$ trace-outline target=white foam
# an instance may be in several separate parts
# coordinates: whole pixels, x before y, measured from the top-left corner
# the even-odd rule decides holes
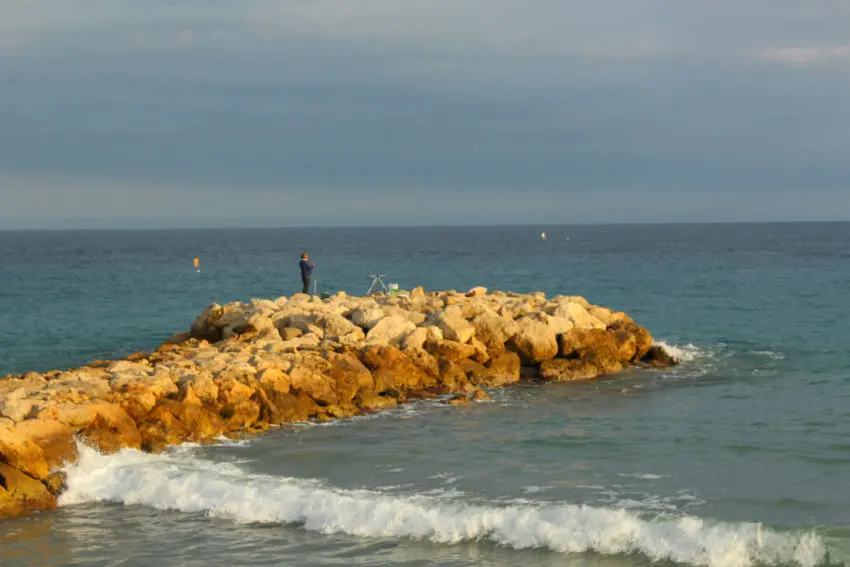
[[[692,344],[688,344],[683,346],[671,345],[664,341],[658,341],[653,344],[660,347],[670,356],[678,362],[682,363],[691,362],[704,356],[705,352]]]
[[[499,505],[495,503],[475,504],[465,501],[417,495],[405,497],[364,490],[342,490],[313,481],[249,474],[237,468],[178,454],[152,455],[126,449],[108,458],[84,446],[76,463],[66,468],[68,489],[59,499],[62,506],[95,501],[105,501],[202,514],[244,523],[276,523],[297,525],[322,534],[344,534],[363,537],[400,537],[449,544],[470,541],[487,541],[512,549],[543,548],[562,553],[641,554],[653,560],[664,560],[697,565],[725,567],[793,563],[811,567],[826,559],[826,549],[821,537],[812,532],[781,533],[762,528],[758,524],[710,522],[696,517],[646,519],[636,513],[620,509],[562,504]]]

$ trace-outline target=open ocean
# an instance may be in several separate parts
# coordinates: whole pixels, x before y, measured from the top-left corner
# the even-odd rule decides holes
[[[182,446],[160,456],[128,451],[106,457],[87,450],[69,471],[69,488],[56,511],[0,523],[0,566],[11,567],[70,565],[103,566],[381,565],[622,567],[638,565],[847,565],[850,553],[850,223],[812,224],[580,226],[25,232],[0,232],[0,374],[67,367],[153,348],[172,333],[183,330],[208,303],[289,295],[299,290],[298,255],[307,250],[315,263],[319,291],[363,294],[376,270],[404,288],[465,290],[472,286],[584,296],[591,302],[626,311],[684,360],[680,367],[662,371],[632,370],[601,381],[493,390],[493,401],[458,408],[425,401],[375,415],[319,425],[302,424],[275,430],[251,440],[204,447]],[[200,274],[191,265],[195,255],[202,261]]]

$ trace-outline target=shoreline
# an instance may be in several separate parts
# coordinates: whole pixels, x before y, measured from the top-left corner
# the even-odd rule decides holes
[[[624,313],[589,304],[583,297],[558,296],[548,300],[543,293],[521,294],[474,288],[467,293],[415,290],[390,296],[354,297],[341,292],[327,298],[298,294],[273,300],[260,299],[206,307],[187,331],[173,336],[151,353],[137,353],[116,361],[100,360],[70,370],[10,375],[0,379],[0,518],[53,509],[66,481],[60,467],[78,458],[78,441],[108,455],[126,447],[156,453],[183,442],[214,443],[222,436],[239,439],[285,423],[327,421],[375,412],[416,400],[439,398],[443,404],[462,405],[490,398],[484,389],[517,383],[586,380],[618,372],[632,366],[669,366],[677,362],[655,345],[649,332]]]

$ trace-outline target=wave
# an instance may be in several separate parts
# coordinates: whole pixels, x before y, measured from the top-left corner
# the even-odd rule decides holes
[[[685,363],[694,361],[705,356],[706,352],[692,344],[688,344],[683,346],[672,345],[664,341],[657,341],[653,344],[660,347],[670,356],[680,363]]]
[[[511,505],[457,500],[424,495],[398,496],[370,490],[340,489],[312,480],[249,474],[232,463],[225,464],[194,458],[184,453],[148,454],[128,449],[106,457],[89,448],[81,447],[79,460],[66,468],[68,489],[60,498],[60,506],[103,501],[209,515],[242,523],[276,523],[299,526],[322,534],[347,534],[352,536],[408,538],[442,544],[482,541],[512,549],[545,548],[559,553],[640,554],[650,559],[713,567],[790,564],[814,566],[827,561],[828,551],[820,535],[812,531],[779,532],[757,524],[714,522],[691,516],[651,518],[628,510],[561,503],[532,502]]]

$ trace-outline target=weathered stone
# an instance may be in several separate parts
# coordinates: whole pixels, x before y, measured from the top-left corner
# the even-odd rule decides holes
[[[499,315],[492,311],[488,310],[476,316],[472,321],[476,337],[491,350],[501,350],[508,341],[515,335],[518,330],[518,326],[512,319],[508,319]]]
[[[334,381],[339,403],[343,405],[350,404],[359,390],[374,389],[374,380],[370,371],[360,361],[356,356],[350,353],[330,357],[331,366],[328,371],[328,376]]]
[[[426,342],[429,336],[429,327],[419,327],[412,330],[403,340],[402,345],[404,350],[413,349],[423,349]]]
[[[645,365],[652,367],[667,367],[677,365],[679,362],[662,347],[657,345],[651,347],[645,356],[640,359],[640,362]]]
[[[56,420],[44,419],[31,419],[20,423],[14,429],[14,434],[31,440],[42,450],[45,461],[49,470],[59,467],[68,462],[74,462],[77,457],[77,447],[74,437],[74,431],[71,427]]]
[[[235,431],[247,428],[256,423],[260,417],[261,409],[259,404],[249,400],[245,400],[237,403],[228,404],[222,407],[219,414],[224,421],[224,429],[227,431]]]
[[[421,389],[428,386],[433,380],[426,374],[401,351],[393,346],[379,347],[373,346],[363,351],[361,359],[365,366],[371,370],[375,383],[375,389],[378,394],[396,389]]]
[[[321,405],[334,405],[339,403],[339,398],[336,392],[334,380],[327,374],[330,370],[330,364],[322,360],[323,364],[313,359],[310,364],[297,364],[290,374],[291,385],[295,390],[305,393]]]
[[[291,377],[278,368],[267,368],[257,373],[257,381],[264,389],[272,389],[281,393],[289,393],[291,386]]]
[[[279,333],[283,341],[288,341],[301,337],[304,333],[302,330],[294,327],[279,327]]]
[[[170,401],[166,401],[156,407],[139,427],[144,448],[150,451],[160,451],[169,445],[177,444],[185,441],[208,442],[217,438],[225,431],[225,426],[219,416],[203,408]]]
[[[386,346],[391,344],[399,346],[406,336],[413,331],[416,327],[412,322],[397,316],[389,316],[381,319],[371,329],[366,336],[366,344],[373,345]]]
[[[38,510],[50,510],[56,508],[56,500],[43,483],[29,476],[23,472],[5,463],[0,462],[0,485],[10,497],[15,506],[19,511]],[[0,500],[0,507],[4,506]]]
[[[519,382],[521,374],[521,360],[518,354],[514,352],[505,351],[490,360],[488,366],[492,372],[491,380],[488,385],[491,386],[501,386],[507,384]]]
[[[0,426],[0,461],[6,462],[12,467],[38,479],[43,479],[47,477],[49,469],[43,450],[27,435],[16,427],[12,428]]]
[[[586,361],[578,359],[555,359],[543,362],[540,366],[540,375],[545,379],[551,381],[568,381],[589,379],[599,376],[599,370],[593,365]]]
[[[481,296],[485,295],[488,291],[486,287],[481,286],[477,286],[470,289],[466,294],[467,297],[472,297]]]
[[[508,343],[508,348],[519,354],[524,364],[536,364],[556,357],[558,353],[558,346],[557,337],[548,324],[529,317],[522,317],[517,321],[518,331]]]
[[[209,306],[195,319],[191,325],[190,333],[194,337],[209,340],[213,342],[221,339],[221,332],[215,325],[224,313],[224,309],[219,305],[214,303]]]
[[[378,324],[378,322],[386,316],[384,311],[376,303],[372,302],[371,304],[357,308],[350,313],[350,318],[353,323],[365,330],[370,330]]]
[[[490,401],[493,399],[486,392],[480,389],[476,389],[473,393],[471,397],[473,401]]]
[[[466,319],[459,315],[449,312],[444,312],[437,320],[438,326],[447,340],[463,343],[468,343],[475,334],[475,329]]]
[[[465,344],[451,340],[445,340],[438,344],[436,349],[435,356],[442,357],[454,362],[458,362],[462,360],[470,358],[476,354],[476,348],[470,344]]]

